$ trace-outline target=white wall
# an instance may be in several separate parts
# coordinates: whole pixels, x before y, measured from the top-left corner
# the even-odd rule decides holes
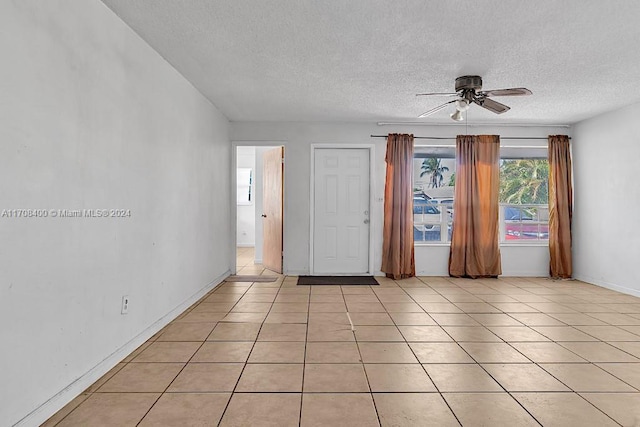
[[[632,106],[579,123],[574,128],[572,141],[575,190],[574,194],[573,241],[574,276],[579,279],[634,295],[640,296],[640,275],[637,266],[640,255],[640,229],[637,218],[640,211],[640,193],[638,163],[640,156],[640,103]]]
[[[257,186],[255,184],[256,149],[252,146],[237,146],[236,164],[237,168],[251,168],[253,178],[252,191],[252,197],[251,204],[247,205],[237,205],[236,245],[242,247],[253,247],[255,244],[255,213],[256,209],[255,196]]]
[[[285,270],[288,274],[309,274],[310,178],[310,145],[324,143],[375,144],[375,160],[373,166],[376,178],[373,183],[375,196],[372,207],[372,234],[374,241],[374,271],[379,273],[381,259],[383,198],[384,192],[386,139],[382,138],[371,138],[370,134],[383,135],[393,132],[412,133],[417,136],[454,136],[465,131],[465,126],[379,126],[369,123],[262,123],[236,122],[231,124],[231,136],[233,140],[246,141],[262,141],[269,140],[286,141],[285,156],[285,232],[284,240]],[[501,249],[503,256],[503,274],[508,275],[548,276],[548,247],[542,246],[525,248],[505,246]],[[416,248],[416,268],[419,275],[447,275],[448,246],[425,246]],[[567,134],[570,129],[555,127],[470,127],[468,133],[481,134],[498,134],[504,136],[519,136],[546,137],[550,134]],[[545,140],[511,140],[508,145],[546,145]],[[416,144],[442,144],[443,141],[416,140]],[[444,142],[454,144],[454,140]]]
[[[227,119],[166,62],[99,1],[51,1],[25,0],[0,2],[0,88],[0,212],[4,209],[129,209],[131,218],[0,218],[0,342],[4,343],[0,356],[0,425],[38,425],[185,308],[190,302],[224,278],[229,269],[230,224],[230,146]],[[120,315],[121,296],[130,295],[130,314]]]

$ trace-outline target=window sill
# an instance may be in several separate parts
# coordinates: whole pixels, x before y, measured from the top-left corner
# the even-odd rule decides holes
[[[414,242],[414,247],[448,247],[450,246],[450,242],[420,242],[418,243]]]

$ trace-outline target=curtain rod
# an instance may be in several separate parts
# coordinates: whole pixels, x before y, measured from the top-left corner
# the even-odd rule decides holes
[[[531,145],[502,145],[501,143],[500,148],[505,148],[528,149],[548,149],[548,144],[535,146]],[[414,144],[414,148],[456,148],[456,144],[452,144],[422,145]]]
[[[429,122],[419,121],[399,121],[397,122],[377,122],[377,126],[399,125],[422,126],[435,126],[440,127],[444,126],[449,127],[459,127],[463,126],[474,127],[535,127],[558,128],[569,128],[572,126],[568,124],[551,124],[529,123],[463,123],[465,124],[448,122],[446,123]]]
[[[501,140],[548,140],[548,137],[500,137]],[[424,136],[422,137],[418,136],[413,139],[419,139],[442,140],[456,140],[456,137],[438,137]],[[370,135],[370,137],[375,138],[387,138],[389,135]],[[571,139],[571,137],[568,138]]]

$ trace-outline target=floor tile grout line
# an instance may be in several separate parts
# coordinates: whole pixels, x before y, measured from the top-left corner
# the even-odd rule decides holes
[[[534,416],[534,414],[529,411],[515,396],[513,396],[511,392],[505,390],[507,394],[512,400],[516,402],[516,404],[520,407],[537,423],[542,427],[544,427],[544,424]]]
[[[434,323],[439,325],[437,321],[433,318],[429,312],[425,309],[414,299],[412,295],[407,292],[407,291],[403,289],[403,290],[409,297],[412,301],[418,305],[429,318],[431,318]],[[435,292],[437,293],[437,291],[426,284],[425,285],[427,286]],[[394,323],[395,325],[395,321],[394,319]]]
[[[140,353],[127,362],[118,362],[118,364],[123,363],[124,365],[112,375],[102,384],[95,391],[89,392],[87,398],[74,407],[73,409],[56,423],[54,427],[61,423],[65,419],[69,416],[85,402],[90,397],[94,394],[99,392],[100,389],[112,378],[129,364],[134,362],[132,361],[141,354],[152,344],[156,342],[156,340],[149,343],[149,340],[142,344],[131,353],[134,353],[145,344],[150,343]],[[165,391],[160,393],[158,397],[136,425],[138,425],[155,405],[173,382],[186,366],[188,362],[187,362],[165,389]],[[209,292],[198,301],[179,315],[162,329],[164,329],[171,324],[185,313],[190,312],[196,306],[200,304],[202,300],[209,296],[213,291]],[[206,341],[206,338],[190,358],[190,360]],[[128,354],[125,359],[130,356]],[[98,381],[104,377],[103,375]],[[198,342],[196,341],[188,341],[191,342]],[[158,363],[165,363],[163,362],[155,362]]]
[[[522,403],[515,398],[509,390],[507,390],[506,386],[497,380],[481,363],[477,362],[477,365],[495,382],[503,389],[505,393],[509,395],[527,414],[541,426],[543,425],[533,414],[526,409]],[[530,360],[530,359],[523,355],[526,359]],[[565,384],[561,382],[563,385]],[[513,349],[516,350],[518,349]]]
[[[159,395],[152,405],[149,408],[136,424],[137,427],[144,419],[167,391],[174,382],[187,366],[190,360],[192,360],[195,355],[204,344],[207,341],[202,341],[200,345],[196,350],[191,356],[188,361],[184,363],[183,367],[180,369],[176,375]]]
[[[205,338],[200,345],[180,370],[176,376],[169,383],[165,389],[158,397],[138,422],[135,426],[138,426],[150,412],[160,399],[167,391],[178,377],[184,370],[193,358],[197,352],[201,349],[206,342],[217,326],[218,322],[216,324],[209,334]],[[229,311],[230,313],[232,309],[237,304],[251,287],[251,284],[245,291],[237,302],[232,307]],[[194,308],[201,304],[203,299],[209,296],[205,295],[201,300],[194,304]],[[215,289],[214,289],[211,294],[215,293]],[[229,400],[230,402],[231,396],[230,394]]]
[[[53,427],[55,427],[59,425],[61,423],[68,417],[78,408],[88,399],[91,397],[92,393],[91,392],[88,396],[79,403],[71,410],[64,416],[53,425]]]
[[[639,388],[634,386],[623,379],[599,366],[598,363],[613,363],[611,362],[588,362],[588,364],[592,365],[607,374],[610,375],[620,381],[627,385],[638,392],[640,392]],[[628,362],[631,363],[638,363],[636,362]],[[577,393],[579,392],[577,391],[573,390]]]
[[[266,315],[262,323],[261,323],[252,345],[251,349],[249,352],[234,386],[233,390],[231,392],[228,400],[223,410],[220,415],[220,418],[217,425],[220,426],[226,413],[229,406],[234,396],[237,387],[248,363],[248,361],[252,353],[265,320],[266,320]],[[245,291],[242,296],[238,301],[239,302],[247,293],[254,285],[257,282],[253,282]],[[230,323],[252,323],[250,322],[227,322]],[[271,306],[273,306],[273,302]]]
[[[613,348],[614,348],[628,354],[633,357],[635,357],[634,355],[628,352],[621,348],[619,348],[611,344],[613,342],[618,342],[616,341],[609,341],[601,339],[590,334],[576,327],[577,326],[582,326],[580,325],[570,324],[566,324],[566,326],[570,327],[588,335],[592,336],[594,339],[594,341],[589,341],[587,342],[600,343],[607,344]],[[586,360],[584,364],[590,364],[595,366],[602,371],[622,382],[625,383],[627,382],[623,380],[622,379],[615,375],[610,373],[603,368],[602,368],[596,364],[599,363],[617,363],[615,362],[598,362]],[[564,348],[571,353],[575,354],[579,357],[582,357],[563,345],[563,343],[568,342],[570,341],[567,341],[556,341],[552,340],[545,336],[545,338],[549,339],[549,341],[543,341],[545,342],[549,342],[560,345]],[[192,307],[184,311],[187,313],[191,311],[198,305],[202,303],[202,299]],[[607,322],[603,322],[606,324],[601,326],[610,326],[624,330],[626,329],[620,328],[619,327],[619,325],[613,325]],[[512,343],[515,343],[515,341],[507,341],[505,340],[506,343],[512,347],[515,351],[519,352],[519,350],[518,349],[513,347]],[[566,392],[567,393],[571,393],[576,394],[585,393],[583,392],[578,392],[570,388],[568,389],[571,390]],[[405,288],[404,287],[395,285],[406,293],[408,294],[406,290],[406,289],[411,288],[413,288],[413,286]],[[552,318],[556,319],[554,316],[553,318],[553,313],[548,313],[543,311],[541,312],[537,312],[548,316],[551,315]],[[544,363],[542,362],[533,362],[533,364],[541,368],[542,368],[541,364],[544,365]],[[132,358],[132,360],[127,362],[121,362],[119,363],[123,363],[123,367],[130,363],[135,363]],[[154,343],[160,336],[159,336],[154,340],[146,342],[150,345]],[[557,380],[561,383],[563,382],[561,381],[560,381],[554,376],[549,372],[545,370],[549,375]],[[582,314],[588,315],[588,312],[581,312],[580,310],[576,310],[577,313]],[[197,352],[199,350],[196,350],[196,351],[185,365],[188,364]],[[72,411],[56,423],[62,422],[61,421],[73,412],[73,409]],[[553,301],[551,302],[562,305],[565,304],[561,301],[559,302],[551,300]],[[308,332],[308,328],[309,326],[308,321],[308,317],[309,313],[307,311],[307,334]],[[396,328],[398,328],[398,326],[393,318],[391,318],[392,321]],[[533,295],[537,295],[542,296],[542,295],[546,295],[548,294],[537,293],[533,293]],[[482,295],[486,295],[484,294],[475,294],[472,292],[468,292],[471,294],[475,296]],[[390,313],[388,311],[385,305],[385,313],[389,316]],[[528,327],[532,329],[533,329],[530,324],[526,323],[524,326]],[[280,282],[280,284],[278,288],[281,289],[284,282]],[[89,397],[88,395],[87,400],[91,395],[95,393],[95,391],[93,392],[89,392]],[[261,329],[263,325],[264,327],[265,320],[263,319],[260,330]],[[80,406],[85,402],[83,401],[76,406],[76,408]],[[215,290],[210,292],[206,295],[208,296],[215,292]],[[205,340],[201,342],[201,344],[199,348],[201,348],[204,343],[206,339]],[[305,355],[306,353],[306,347],[307,341],[305,338]],[[557,295],[559,296],[564,295],[561,293],[553,294],[553,295]],[[622,364],[627,363],[635,363],[633,362],[618,362]],[[489,328],[485,325],[481,324],[481,326],[487,329]],[[631,386],[635,391],[637,389],[631,385],[627,383],[627,385]],[[257,340],[257,336],[256,339],[253,341],[254,347]],[[476,364],[480,364],[480,363],[476,361],[472,357],[472,360],[474,360]],[[455,287],[461,288],[461,286],[454,284]],[[506,313],[501,311],[502,314],[506,314],[508,315],[511,313]],[[531,360],[528,356],[524,356],[526,359]],[[164,390],[166,391],[161,393],[161,396],[165,393],[168,388]],[[471,313],[464,312],[464,310],[463,309],[464,314],[470,315],[469,314]],[[584,400],[586,400],[581,394],[580,397]],[[242,294],[244,295],[251,286]],[[620,304],[626,304],[626,302],[620,302]],[[590,403],[589,401],[590,404],[598,409],[595,405]],[[458,345],[459,347],[459,342],[454,340]],[[551,286],[545,286],[550,289],[551,289]],[[587,299],[586,301],[588,304],[590,300]],[[404,342],[408,344],[408,343],[405,338]],[[581,341],[571,341],[572,342],[583,342]],[[343,300],[344,298],[344,292],[342,292],[343,296]],[[557,319],[560,322],[563,323],[560,319]],[[245,367],[246,365],[249,362],[245,362]],[[273,300],[271,306],[272,308],[273,306]],[[412,349],[409,344],[410,349],[413,351],[413,349]],[[567,362],[566,364],[573,364],[568,362]],[[112,375],[112,376],[117,374],[117,372]],[[411,298],[411,294],[409,294],[410,299]],[[509,296],[508,294],[504,294],[504,295]],[[428,315],[430,314],[429,313],[425,311]],[[536,281],[532,281],[533,284]],[[489,288],[493,289],[495,288],[491,287]],[[237,304],[239,300],[235,302]],[[441,327],[443,326],[441,325],[437,324]],[[528,341],[522,341],[525,342],[530,342]],[[627,341],[630,342],[635,342],[633,341]],[[426,283],[424,284],[428,287]],[[456,304],[452,302],[452,304],[454,304],[455,305]],[[358,342],[356,339],[356,343]],[[534,341],[532,342],[536,342],[538,341]],[[571,310],[571,307],[567,307],[570,308]],[[181,369],[184,369],[184,365],[183,368]],[[601,319],[596,319],[599,320]],[[218,323],[217,321],[216,324]],[[414,355],[415,357],[415,352]],[[178,375],[180,374],[179,372]],[[221,418],[222,420],[222,415]]]
[[[603,414],[608,418],[612,420],[614,423],[620,425],[618,426],[623,426],[619,423],[612,417],[603,410],[599,408],[587,399],[580,394],[585,392],[575,392],[574,390],[573,394],[574,394],[584,401],[589,405],[594,408],[598,411]]]
[[[433,385],[436,391],[451,413],[459,424],[462,427],[462,423],[451,407],[448,401],[444,397],[442,393],[437,385],[431,376],[426,369],[423,363],[422,363],[412,347],[409,342],[405,341],[409,347],[409,348],[423,370]],[[454,340],[455,344],[464,351],[460,345]]]
[[[379,412],[375,401],[373,391],[370,383],[369,376],[366,369],[364,359],[361,352],[354,325],[354,327],[351,332],[352,332],[354,339],[360,358],[360,363],[365,376],[367,382],[367,386],[369,390],[369,395],[371,399],[379,426],[382,425]],[[381,303],[378,296],[369,285],[369,289],[371,289],[378,300]],[[344,293],[341,287],[341,293],[344,300]],[[346,299],[345,301],[345,305],[348,311],[348,306],[346,306]]]
[[[479,366],[486,374],[490,376],[506,393],[507,391],[504,386],[493,377],[475,358],[464,349],[464,347],[460,346],[460,343],[443,328],[442,325],[438,324],[442,329],[453,341],[455,343],[466,353],[468,354],[471,359],[475,361],[475,365]],[[440,396],[458,422],[462,425],[462,424],[453,410],[449,404],[449,402],[445,399],[440,390],[427,371],[423,363],[420,364],[420,365],[440,395]],[[411,346],[408,341],[406,341],[415,357],[419,362],[420,360],[415,353],[415,352]],[[534,417],[533,419],[538,422]],[[486,330],[487,328],[483,326]],[[533,417],[530,413],[529,415]],[[456,307],[461,308],[457,306],[457,304]],[[518,404],[520,403],[516,401]],[[428,313],[429,312],[425,310]]]
[[[309,330],[311,299],[311,289],[309,289],[309,297],[307,301],[307,319],[305,331],[305,339],[304,346],[303,361],[302,382],[301,387],[300,406],[299,411],[298,426],[301,427],[302,421],[303,411],[304,397],[305,379],[306,367],[307,351],[307,347]]]
[[[460,346],[460,343],[452,337],[451,337],[456,344],[471,357],[472,360],[474,360],[476,365],[477,365],[497,384],[530,416],[539,424],[542,425],[542,423],[535,418],[513,395],[507,390],[505,386],[504,386],[491,375],[482,364],[478,362],[476,358],[475,358],[464,349],[464,347]],[[442,394],[437,386],[433,381],[426,370],[423,363],[421,365],[431,380],[445,402],[449,408],[460,424],[462,424],[453,410],[449,405],[449,404]],[[520,352],[506,341],[501,340],[519,353],[528,360],[532,360],[525,355]],[[482,325],[483,327],[491,332],[486,326]],[[506,314],[501,309],[500,313]],[[417,354],[416,356],[414,352],[414,355],[417,359]],[[409,346],[412,351],[413,353],[413,349]],[[465,312],[466,315],[470,314]],[[448,334],[446,330],[444,331]],[[456,307],[461,308],[457,306],[457,304]],[[563,384],[562,382],[559,383]],[[498,307],[493,307],[496,308]],[[497,337],[500,338],[502,337]]]
[[[527,356],[522,353],[516,348],[511,345],[511,342],[507,342],[508,345],[516,351],[517,351],[530,361],[536,366],[540,369],[542,369],[545,373],[549,375],[561,384],[563,384],[568,389],[567,393],[569,393],[577,395],[599,411],[604,414],[615,422],[610,416],[603,411],[598,408],[582,396],[581,397],[580,392],[574,389],[567,384],[562,381],[550,372],[543,367],[539,362],[534,361]],[[505,389],[505,391],[530,415],[541,425],[543,424],[530,413],[518,399],[513,396],[512,392]],[[551,340],[553,343],[561,345],[564,348],[577,356],[583,358],[576,353],[565,347],[559,342]],[[610,373],[596,365],[592,362],[585,360],[589,364],[593,365],[599,368],[605,372],[610,374]],[[492,378],[502,386],[484,367],[485,366],[480,365]],[[635,388],[621,379],[612,374],[611,375],[628,385],[635,389]],[[592,342],[603,342],[599,340],[597,341],[589,341]],[[536,392],[531,393],[544,393],[541,391]],[[546,335],[545,337],[549,339]],[[558,362],[554,364],[559,364]],[[545,314],[549,315],[546,312]],[[569,326],[573,325],[566,325]]]

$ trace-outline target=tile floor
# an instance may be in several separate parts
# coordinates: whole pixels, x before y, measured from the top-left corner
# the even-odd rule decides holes
[[[264,272],[264,267],[260,264],[254,264],[254,247],[238,247],[236,250],[236,259],[237,275],[251,275],[260,274]],[[267,273],[271,274],[268,270]]]
[[[296,277],[281,277],[274,283],[224,282],[166,327],[49,420],[45,426],[404,426],[529,426],[640,426],[640,299],[576,281],[553,281],[542,278],[502,278],[495,280],[472,280],[432,277],[421,277],[397,282],[380,277],[380,286],[296,286]],[[239,254],[245,274],[273,274],[253,264],[249,250]]]

